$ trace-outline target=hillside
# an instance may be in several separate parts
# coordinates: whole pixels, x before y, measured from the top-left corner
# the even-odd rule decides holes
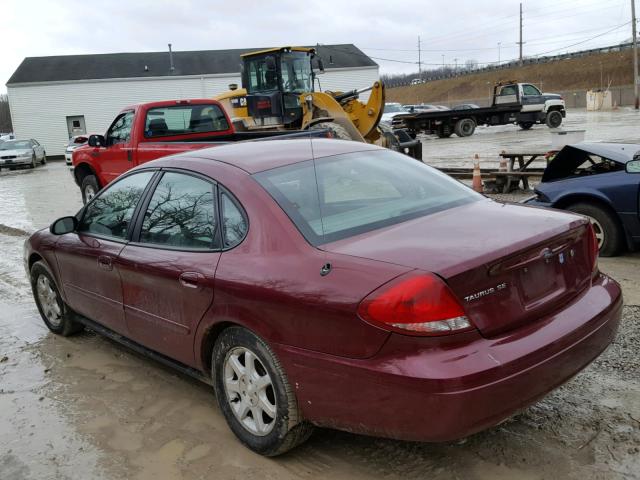
[[[533,83],[542,87],[543,91],[555,92],[596,88],[600,88],[602,64],[602,75],[605,87],[610,79],[612,87],[632,84],[632,49],[624,51],[598,54],[546,63],[536,64],[513,68],[462,76],[455,78],[433,81],[424,84],[386,89],[387,101],[406,103],[427,103],[486,98],[488,102],[493,84],[499,81],[513,80]]]

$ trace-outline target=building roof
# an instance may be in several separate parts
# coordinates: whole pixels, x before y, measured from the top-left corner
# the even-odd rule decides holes
[[[265,48],[188,51],[173,51],[174,72],[170,71],[169,51],[148,52],[32,57],[26,57],[8,81],[7,85],[26,83],[103,79],[198,75],[239,73],[241,64],[240,55]],[[352,43],[339,45],[323,45],[315,47],[324,62],[325,69],[340,68],[371,67],[378,65]]]

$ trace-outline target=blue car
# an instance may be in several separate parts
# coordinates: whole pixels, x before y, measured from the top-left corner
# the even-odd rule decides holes
[[[640,245],[640,144],[604,143],[583,143],[564,146],[545,170],[541,182],[534,190],[537,195],[523,202],[529,205],[557,208],[588,216],[591,220],[596,235],[602,256],[614,256],[626,249],[636,250]]]

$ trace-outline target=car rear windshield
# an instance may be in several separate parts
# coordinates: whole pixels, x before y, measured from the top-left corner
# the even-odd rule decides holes
[[[253,176],[270,194],[311,244],[318,245],[338,240],[451,208],[484,198],[472,190],[446,175],[420,162],[403,155],[387,150],[351,153],[307,161],[258,173]]]
[[[224,131],[229,129],[229,125],[225,116],[221,109],[218,105],[200,104],[195,104],[191,105],[181,105],[153,108],[149,109],[146,116],[145,127],[145,137],[150,138],[197,133]]]

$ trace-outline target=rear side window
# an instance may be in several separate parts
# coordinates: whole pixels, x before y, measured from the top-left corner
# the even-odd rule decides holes
[[[148,183],[155,172],[141,172],[126,177],[117,181],[104,190],[91,202],[87,206],[77,231],[122,240],[126,239],[129,226],[135,209]]]
[[[467,187],[434,169],[403,155],[385,150],[338,155],[309,161],[261,172],[254,176],[287,214],[310,243],[316,245],[348,237],[447,209],[484,198]]]
[[[215,105],[178,105],[148,109],[145,121],[145,137],[149,138],[196,133],[204,133],[209,132],[224,131],[229,129],[229,125],[225,116],[219,106]]]
[[[168,172],[163,175],[152,196],[144,217],[140,238],[139,242],[171,247],[189,249],[217,249],[219,245],[217,231],[217,223],[215,199],[215,187],[212,183],[190,175]]]
[[[246,234],[248,229],[248,224],[245,217],[240,209],[226,193],[222,191],[221,196],[221,201],[223,225],[223,239],[225,248],[230,248],[236,245],[242,241]]]

